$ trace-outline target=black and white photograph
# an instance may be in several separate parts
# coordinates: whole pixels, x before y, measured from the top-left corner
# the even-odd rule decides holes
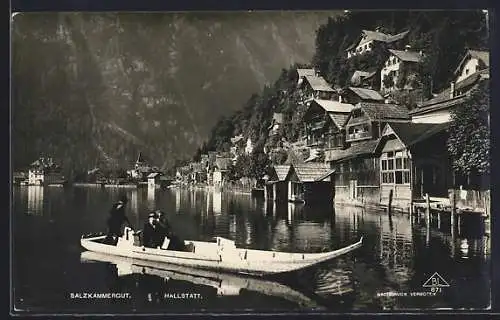
[[[220,11],[13,12],[11,18],[10,157],[11,161],[10,268],[11,315],[198,314],[243,313],[354,313],[459,311],[491,310],[492,287],[490,185],[490,11],[485,10],[346,10]]]

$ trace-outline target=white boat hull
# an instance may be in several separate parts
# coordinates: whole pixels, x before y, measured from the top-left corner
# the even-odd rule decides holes
[[[81,246],[87,250],[104,254],[157,262],[183,265],[197,268],[218,270],[259,276],[293,271],[305,268],[337,257],[348,253],[362,246],[362,238],[357,242],[341,249],[323,253],[291,253],[235,248],[233,241],[218,237],[216,243],[195,241],[185,241],[194,245],[194,252],[177,251],[158,248],[147,248],[133,245],[133,236],[130,241],[120,238],[116,246],[102,243],[97,241],[103,240],[105,236],[94,237],[81,239]]]

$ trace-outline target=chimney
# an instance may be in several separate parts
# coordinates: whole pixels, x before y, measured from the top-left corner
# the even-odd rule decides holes
[[[450,84],[450,99],[454,98],[455,94],[455,83],[452,81]]]

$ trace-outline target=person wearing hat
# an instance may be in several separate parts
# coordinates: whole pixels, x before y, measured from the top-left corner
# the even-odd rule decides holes
[[[144,247],[155,248],[157,247],[157,227],[158,227],[155,220],[156,220],[156,215],[153,211],[148,215],[148,219],[145,223],[142,231],[143,239],[143,245]]]
[[[110,216],[107,221],[108,227],[108,240],[113,241],[116,245],[117,238],[123,236],[123,231],[122,227],[125,222],[130,226],[132,226],[128,218],[125,213],[125,207],[128,201],[126,195],[122,195],[119,201],[113,205],[110,211]]]

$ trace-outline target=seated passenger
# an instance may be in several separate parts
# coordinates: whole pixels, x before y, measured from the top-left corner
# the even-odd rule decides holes
[[[150,213],[148,217],[148,221],[144,224],[143,231],[143,245],[144,247],[155,248],[157,247],[156,241],[157,237],[157,232],[156,228],[157,228],[155,221],[155,216],[157,216],[153,213]]]

